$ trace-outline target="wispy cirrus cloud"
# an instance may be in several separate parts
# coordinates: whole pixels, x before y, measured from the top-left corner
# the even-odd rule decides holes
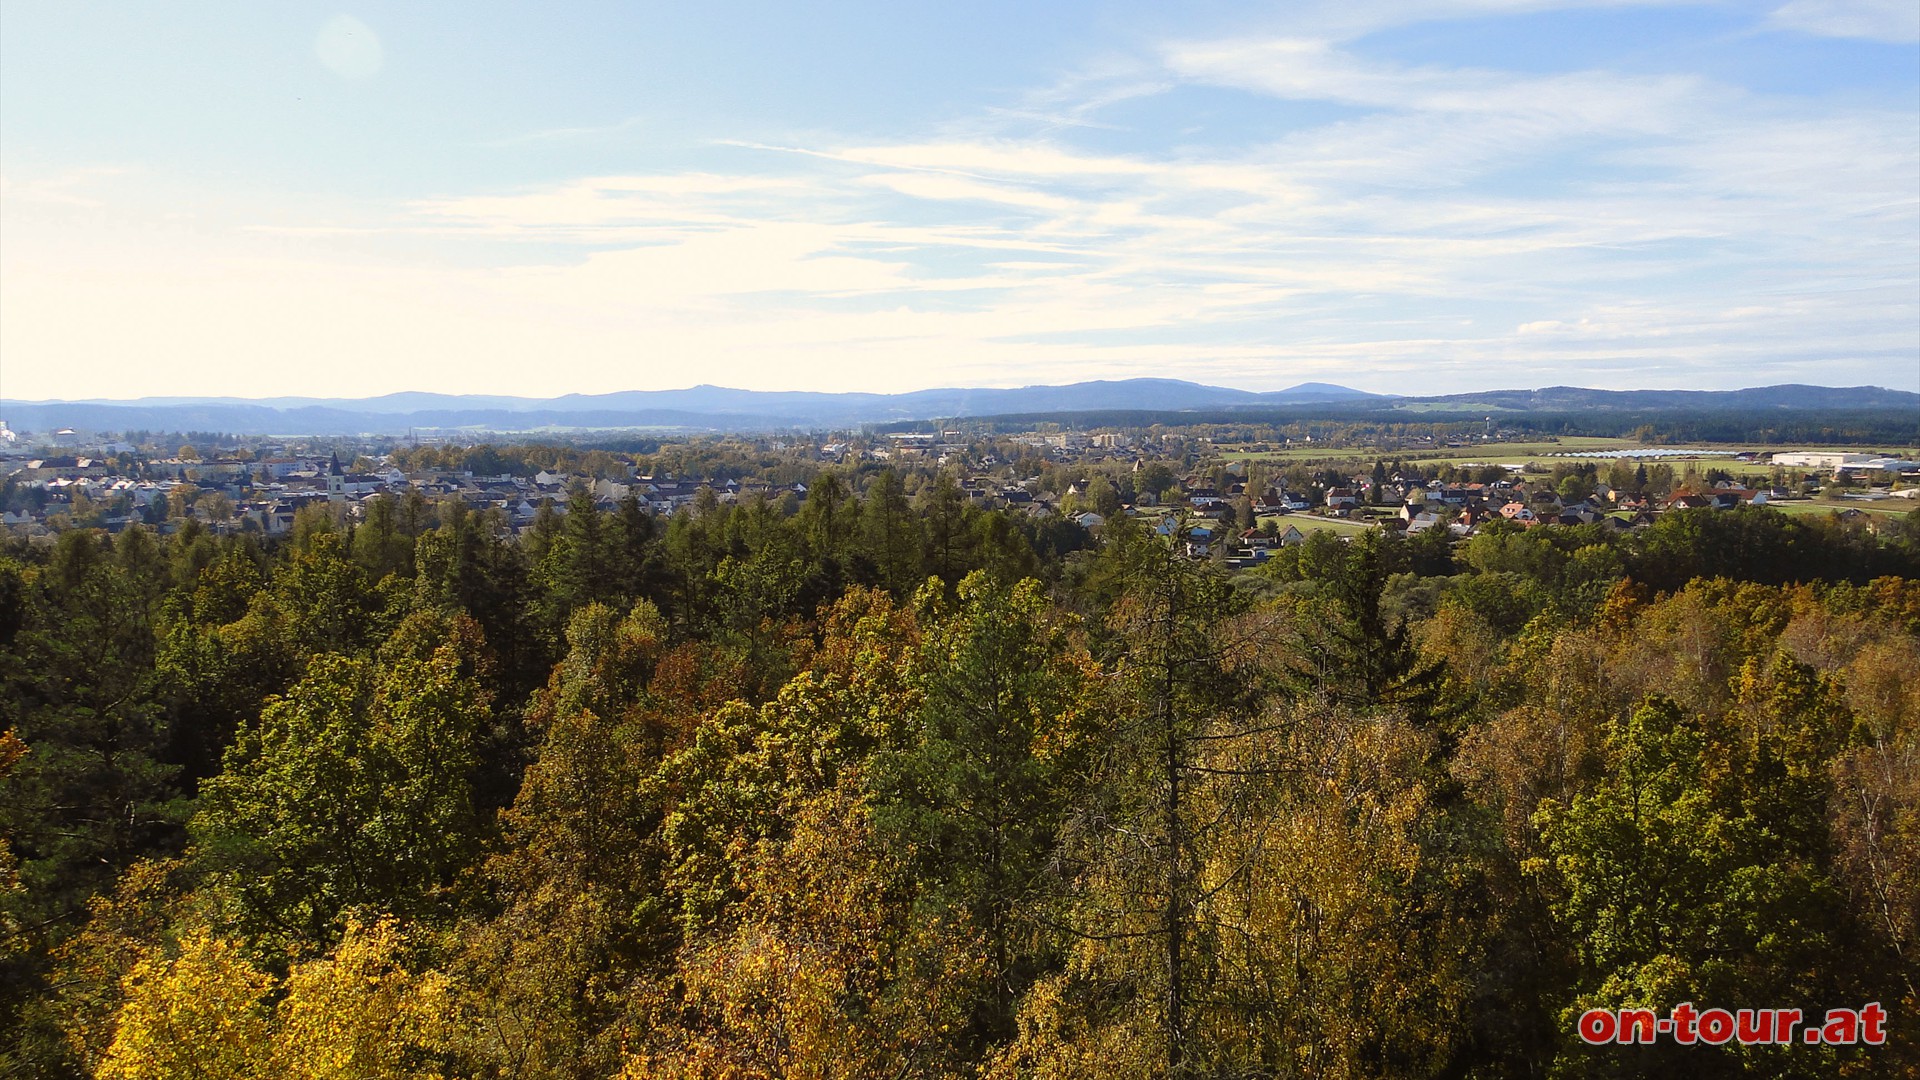
[[[1822,36],[1863,39],[1894,43],[1910,43],[1920,40],[1920,7],[1906,0],[1792,0],[1774,11],[1769,20],[1774,26]]]
[[[635,115],[607,124],[564,126],[523,132],[484,141],[481,145],[498,148],[515,147],[549,143],[602,138],[630,133],[642,127],[648,121],[645,116]]]
[[[1510,117],[1533,120],[1535,136],[1565,131],[1584,133],[1621,132],[1660,134],[1674,131],[1676,107],[1699,100],[1708,90],[1703,80],[1693,76],[1627,77],[1600,71],[1580,71],[1544,76],[1436,65],[1412,67],[1368,60],[1354,52],[1326,40],[1281,38],[1277,39],[1180,44],[1167,50],[1163,58],[1169,69],[1190,80],[1225,85],[1282,98],[1339,103],[1377,109],[1427,114]]]

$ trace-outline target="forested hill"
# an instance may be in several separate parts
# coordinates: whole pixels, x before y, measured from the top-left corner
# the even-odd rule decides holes
[[[1456,405],[1468,409],[1480,407],[1512,411],[1679,410],[1699,412],[1815,409],[1833,411],[1857,410],[1870,411],[1897,409],[1920,411],[1920,394],[1874,386],[1845,387],[1790,384],[1726,391],[1649,390],[1615,391],[1559,386],[1533,390],[1502,390],[1428,397],[1414,400],[1431,405]]]
[[[496,514],[370,498],[356,523],[315,504],[270,548],[245,534],[74,531],[0,553],[0,1075],[31,1077],[901,1078],[1915,1076],[1920,1055],[1920,514],[1864,526],[1755,508],[1670,511],[1644,532],[1489,524],[1471,538],[1314,535],[1237,574],[1115,517],[1099,541],[1068,521],[971,506],[950,476],[908,490],[887,470],[813,477],[802,505],[706,500],[663,520],[628,502],[603,512],[584,486],[513,540]],[[1589,1007],[1857,1009],[1876,1001],[1892,1015],[1885,1045],[1584,1045],[1575,1021]]]
[[[1609,435],[1623,422],[1622,414],[1687,414],[1714,419],[1753,414],[1761,427],[1817,416],[1869,416],[1881,428],[1889,412],[1900,422],[1920,416],[1920,394],[1874,387],[1837,388],[1790,385],[1731,391],[1610,391],[1563,387],[1422,397],[1373,394],[1325,383],[1303,383],[1285,390],[1258,393],[1167,379],[1132,379],[1006,389],[938,389],[891,395],[763,392],[700,385],[689,389],[535,398],[407,393],[360,399],[155,398],[130,401],[25,402],[0,400],[0,417],[19,430],[47,431],[68,427],[90,431],[168,430],[280,435],[401,434],[414,430],[528,431],[542,428],[611,429],[643,427],[731,431],[842,427],[973,417],[1087,417],[1108,415],[1177,420],[1201,414],[1223,417],[1433,415],[1486,413],[1596,414]]]

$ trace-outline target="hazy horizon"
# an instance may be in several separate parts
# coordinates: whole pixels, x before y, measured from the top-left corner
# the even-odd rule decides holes
[[[822,391],[801,387],[752,388],[705,382],[645,389],[634,387],[605,391],[544,394],[518,394],[477,390],[442,391],[417,388],[406,388],[374,394],[330,394],[294,393],[256,395],[158,394],[135,398],[56,398],[26,399],[0,392],[0,400],[30,404],[64,401],[75,402],[227,400],[238,401],[288,400],[363,400],[418,395],[542,401],[571,396],[602,396],[632,393],[681,393],[703,390],[779,394],[873,393],[894,396],[941,391],[1034,389],[1078,384],[1074,383],[1018,382],[1001,385],[965,385],[932,383],[894,391]],[[1196,380],[1172,380],[1215,389],[1260,393],[1324,386],[1379,396],[1394,396],[1394,392],[1309,380],[1263,389],[1200,382]],[[1078,382],[1116,382],[1154,378],[1149,376],[1104,380],[1082,380]]]
[[[1311,381],[1414,396],[1521,387],[1723,390],[1790,383],[1920,390],[1920,15],[1905,0],[1804,0],[1751,4],[1450,0],[1298,4],[1276,9],[1092,1],[922,10],[855,2],[805,11],[757,2],[657,10],[593,4],[557,12],[478,4],[456,19],[404,5],[183,10],[151,3],[100,11],[49,3],[8,4],[0,52],[0,392],[10,400],[130,400],[144,397],[355,398],[414,392],[540,397],[689,387],[884,393],[1158,377],[1265,392]]]
[[[803,388],[779,387],[760,389],[704,383],[646,389],[631,388],[593,392],[569,392],[549,395],[496,393],[483,390],[439,391],[411,388],[364,395],[292,393],[247,396],[200,394],[157,394],[134,398],[91,397],[24,399],[0,392],[0,402],[28,405],[57,404],[145,404],[209,402],[257,403],[264,402],[362,402],[404,397],[451,397],[490,401],[548,402],[570,397],[603,397],[626,394],[675,394],[702,391],[762,394],[816,394],[820,395],[863,394],[896,397],[943,392],[1035,390],[1099,383],[1120,383],[1154,379],[1146,376],[1083,380],[1071,383],[1012,383],[1004,385],[976,385],[932,384],[893,391],[820,391]],[[1315,379],[1266,389],[1187,380],[1169,380],[1207,389],[1260,394],[1323,388],[1379,398],[1439,396],[1367,388]],[[1505,393],[1567,388],[1617,392],[1660,390],[1727,392],[1768,389],[1760,385],[1719,388],[1681,387],[1578,387],[1571,384],[1515,385],[1488,385],[1451,393]],[[1857,388],[1826,383],[1803,382],[1771,385],[1798,385],[1838,390]],[[1898,386],[1864,383],[1856,387],[1915,393]]]

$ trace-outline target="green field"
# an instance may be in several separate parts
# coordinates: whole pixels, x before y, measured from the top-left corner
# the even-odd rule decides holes
[[[1870,502],[1855,500],[1833,500],[1793,501],[1770,504],[1773,508],[1790,515],[1800,516],[1805,515],[1821,516],[1847,509],[1857,509],[1867,513],[1899,517],[1920,509],[1920,502],[1902,499],[1895,499],[1877,502]]]
[[[1468,462],[1505,464],[1534,462],[1547,466],[1560,459],[1552,455],[1606,451],[1626,451],[1655,448],[1631,439],[1572,436],[1557,439],[1472,444],[1458,447],[1437,446],[1406,446],[1396,449],[1315,444],[1299,445],[1280,450],[1252,451],[1243,446],[1225,445],[1215,447],[1224,459],[1288,464],[1314,461],[1370,464],[1375,458],[1408,462]],[[1771,465],[1734,461],[1728,454],[1759,449],[1752,444],[1701,444],[1687,449],[1701,449],[1701,454],[1644,459],[1645,464],[1665,463],[1682,470],[1690,466],[1697,468],[1722,468],[1731,472],[1765,476]],[[1768,452],[1781,453],[1826,450],[1861,452],[1859,447],[1792,446],[1764,448]],[[1920,448],[1873,448],[1906,457],[1920,457]],[[1608,464],[1609,458],[1573,459]]]
[[[1568,437],[1554,441],[1503,442],[1455,447],[1418,445],[1388,450],[1360,447],[1340,447],[1318,444],[1298,445],[1281,450],[1251,451],[1242,446],[1219,446],[1219,453],[1230,460],[1297,462],[1316,460],[1364,460],[1370,462],[1377,457],[1410,461],[1463,461],[1506,462],[1523,461],[1549,453],[1641,448],[1641,444],[1631,440],[1597,437]]]
[[[1304,513],[1295,513],[1281,516],[1270,516],[1258,518],[1261,524],[1271,521],[1276,522],[1278,530],[1283,533],[1289,525],[1299,528],[1301,532],[1326,531],[1344,535],[1354,535],[1366,532],[1374,528],[1370,521],[1324,518]]]

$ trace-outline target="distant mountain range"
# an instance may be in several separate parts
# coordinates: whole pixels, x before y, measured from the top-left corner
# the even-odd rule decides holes
[[[402,434],[410,431],[662,428],[735,431],[838,428],[911,421],[1014,415],[1130,412],[1164,414],[1197,411],[1422,412],[1618,410],[1913,409],[1920,413],[1920,394],[1874,387],[1837,388],[1791,385],[1731,391],[1607,391],[1568,387],[1417,397],[1374,394],[1328,383],[1307,383],[1264,394],[1176,380],[1146,378],[1009,389],[947,388],[896,394],[749,391],[702,385],[683,390],[574,394],[549,399],[411,392],[359,399],[294,397],[261,399],[197,397],[31,402],[0,399],[0,417],[17,430],[160,431],[214,431],[258,435]]]
[[[1260,393],[1165,379],[1133,379],[1011,389],[943,388],[900,394],[747,391],[707,385],[682,390],[573,394],[548,399],[406,392],[371,398],[146,398],[128,401],[17,402],[0,399],[0,417],[17,429],[154,430],[201,430],[253,434],[403,433],[409,430],[663,427],[728,430],[850,427],[865,424],[1008,414],[1120,410],[1174,410],[1297,405],[1384,399],[1379,395],[1323,383],[1307,383],[1281,391]]]
[[[1730,391],[1646,390],[1610,391],[1560,386],[1534,390],[1503,390],[1412,399],[1433,405],[1454,404],[1467,409],[1486,407],[1499,410],[1536,412],[1602,409],[1611,410],[1691,410],[1702,411],[1796,409],[1920,409],[1920,394],[1870,386],[1841,388],[1796,384],[1785,384]]]

